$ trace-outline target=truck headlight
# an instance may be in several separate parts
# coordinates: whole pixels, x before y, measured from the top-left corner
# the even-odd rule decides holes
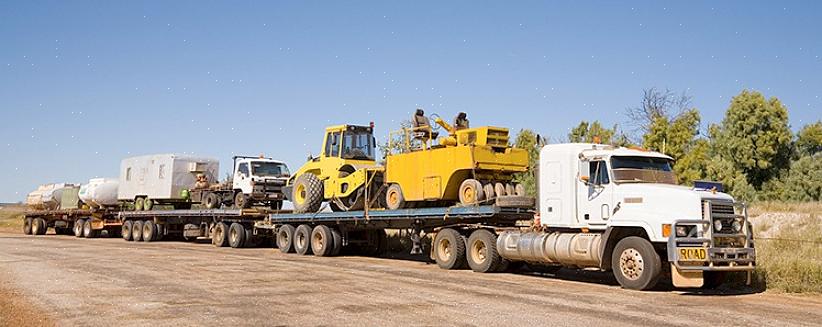
[[[742,225],[740,221],[738,220],[734,220],[733,224],[732,222],[732,227],[735,233],[736,232],[740,232],[742,228]]]
[[[688,236],[688,230],[687,226],[676,226],[676,236],[679,237],[684,237]]]
[[[722,221],[717,219],[717,220],[714,221],[714,231],[717,232],[721,231],[723,227]]]

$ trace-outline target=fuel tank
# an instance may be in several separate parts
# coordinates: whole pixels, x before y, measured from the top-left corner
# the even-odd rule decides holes
[[[559,265],[582,268],[589,267],[598,267],[601,261],[600,252],[602,235],[594,233],[538,232],[505,231],[499,235],[497,242],[497,249],[502,257],[512,261],[521,261]]]

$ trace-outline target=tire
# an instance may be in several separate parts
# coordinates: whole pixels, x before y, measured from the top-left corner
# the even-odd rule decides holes
[[[445,269],[459,269],[464,268],[466,264],[465,245],[465,238],[455,230],[450,228],[439,230],[436,235],[433,246],[435,260],[440,268]]]
[[[24,235],[30,235],[32,234],[33,220],[32,218],[25,218],[24,221],[23,227],[23,231]]]
[[[389,210],[394,210],[401,209],[405,207],[405,201],[403,193],[401,188],[399,184],[391,184],[385,193],[385,198],[384,202],[385,204],[385,208]]]
[[[322,257],[329,256],[332,254],[334,247],[334,239],[331,230],[328,226],[323,225],[319,225],[314,227],[311,233],[311,249],[314,255]]]
[[[291,225],[286,224],[279,227],[276,237],[276,242],[277,246],[282,253],[295,253],[293,238],[294,240],[295,228]]]
[[[339,255],[343,246],[342,241],[342,235],[339,230],[335,228],[331,228],[332,237],[333,241],[333,248],[331,252],[331,256],[335,256]]]
[[[141,241],[142,240],[142,236],[143,222],[139,220],[134,220],[136,221],[132,221],[131,236],[132,236],[131,240],[137,242]]]
[[[495,202],[497,206],[501,207],[522,208],[533,208],[535,205],[535,200],[533,197],[523,196],[503,196],[498,198],[497,198]]]
[[[495,192],[494,185],[491,183],[486,183],[483,187],[483,191],[486,197],[486,199],[492,199],[496,198],[496,194]]]
[[[511,196],[512,196],[516,195],[515,191],[515,187],[510,183],[506,183],[505,185],[505,189],[506,195]]]
[[[148,211],[152,210],[154,204],[152,200],[147,197],[145,198],[144,199],[143,205],[143,209],[144,211]]]
[[[157,229],[155,223],[151,220],[147,220],[143,222],[142,231],[141,230],[142,236],[142,241],[145,242],[151,242],[156,240],[157,234]]]
[[[637,290],[647,290],[653,288],[657,283],[661,274],[661,259],[649,241],[643,238],[635,236],[630,236],[619,241],[612,252],[612,268],[614,275],[619,283],[623,288]]]
[[[226,247],[228,244],[228,238],[229,226],[223,222],[219,222],[214,226],[214,230],[212,234],[212,244],[217,247]]]
[[[230,247],[235,248],[240,248],[244,247],[246,240],[246,231],[244,226],[238,223],[232,223],[229,228],[228,233],[228,242]]]
[[[294,213],[318,212],[323,199],[323,184],[316,176],[310,173],[304,173],[296,178],[293,188],[291,199],[294,205]]]
[[[95,238],[96,236],[96,231],[92,228],[92,224],[91,219],[84,220],[82,237],[89,238]]]
[[[144,199],[141,197],[137,197],[139,198],[135,198],[134,205],[134,211],[143,211],[144,209]]]
[[[128,220],[122,224],[121,231],[122,238],[127,241],[132,241],[132,221]]]
[[[254,248],[258,247],[266,241],[268,239],[262,238],[264,237],[255,236],[253,233],[253,227],[251,228],[244,228],[245,234],[245,240],[243,244],[243,247],[250,248]]]
[[[73,233],[75,237],[83,237],[83,229],[85,221],[85,219],[76,219],[73,225]]]
[[[515,191],[515,195],[518,196],[526,196],[525,188],[524,185],[518,183],[514,185]]]
[[[505,187],[503,183],[497,182],[494,184],[495,196],[497,198],[507,195],[505,193]]]
[[[248,199],[245,194],[241,192],[237,192],[234,197],[234,205],[236,208],[245,209],[250,207]]]
[[[43,218],[34,218],[32,222],[32,234],[37,235],[45,235],[47,231],[47,224]]]
[[[477,180],[473,179],[465,179],[461,184],[459,191],[459,200],[462,205],[473,205],[485,200],[483,188]]]
[[[204,200],[204,204],[205,208],[210,209],[216,209],[220,207],[221,203],[218,195],[214,193],[207,193]]]
[[[295,231],[293,240],[294,246],[296,253],[302,255],[306,255],[311,254],[311,245],[310,243],[312,230],[310,226],[304,224],[298,226]]]
[[[484,229],[480,229],[471,233],[467,243],[466,256],[467,262],[469,266],[473,271],[482,273],[495,272],[502,268],[503,260],[498,251],[496,246],[497,236],[489,231]]]

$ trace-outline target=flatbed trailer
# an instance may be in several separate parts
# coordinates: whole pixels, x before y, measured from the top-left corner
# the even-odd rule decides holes
[[[47,233],[48,228],[54,228],[56,235],[74,235],[78,237],[94,238],[100,236],[104,233],[109,236],[118,236],[121,229],[121,223],[117,218],[118,211],[114,209],[102,209],[98,210],[84,209],[60,209],[56,210],[34,210],[25,212],[23,217],[24,223],[24,234],[31,235],[43,235]]]
[[[468,231],[479,228],[514,228],[518,222],[531,220],[534,215],[533,209],[501,207],[494,205],[481,205],[479,206],[464,206],[387,210],[382,210],[288,214],[276,213],[268,215],[265,219],[255,224],[255,229],[270,229],[276,234],[276,242],[281,252],[289,253],[294,252],[305,255],[313,253],[318,256],[331,256],[340,253],[342,247],[353,246],[358,247],[368,254],[375,254],[384,251],[387,244],[385,229],[409,229],[413,231],[411,238],[413,245],[412,254],[421,253],[420,232],[438,232],[442,229]],[[464,240],[460,239],[461,247],[464,251]],[[456,245],[458,240],[451,240]]]
[[[267,234],[268,230],[258,230],[254,228],[256,222],[261,221],[273,211],[261,209],[190,209],[184,210],[121,211],[117,214],[117,218],[121,223],[121,235],[127,241],[143,241],[148,242],[174,238],[192,241],[199,239],[209,239],[216,247],[229,246],[236,248],[256,246],[268,239],[272,238],[274,234]]]

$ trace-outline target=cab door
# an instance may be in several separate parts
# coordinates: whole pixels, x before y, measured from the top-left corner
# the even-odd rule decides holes
[[[585,177],[587,172],[587,182],[584,177],[578,180],[578,221],[583,224],[601,225],[606,223],[613,211],[613,199],[614,187],[610,180],[607,162],[604,160],[581,161],[580,171],[580,175]]]
[[[240,189],[243,193],[247,194],[251,194],[253,190],[253,186],[251,184],[251,177],[248,162],[243,162],[237,165],[237,170],[234,175],[233,181],[233,185],[234,189]]]

